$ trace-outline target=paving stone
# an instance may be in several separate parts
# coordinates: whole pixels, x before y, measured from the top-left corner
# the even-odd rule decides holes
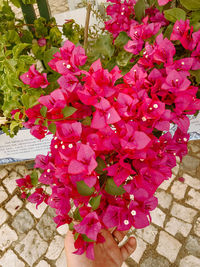
[[[66,267],[67,265],[66,257],[64,249],[62,253],[60,256],[57,260],[56,263],[56,267]]]
[[[7,248],[12,244],[12,242],[17,240],[18,238],[16,232],[9,227],[8,224],[3,224],[0,229],[0,250],[4,251]]]
[[[68,233],[69,228],[67,224],[65,224],[57,228],[57,232],[61,235],[66,235],[67,231]]]
[[[56,235],[50,244],[47,252],[46,257],[51,260],[56,260],[58,258],[62,251],[64,247],[64,238],[60,236]]]
[[[190,149],[191,147],[192,152],[196,154],[196,153],[200,151],[200,147],[194,144],[189,144]]]
[[[45,210],[46,210],[47,206],[45,203],[41,203],[38,207],[37,209],[36,206],[36,205],[32,203],[28,202],[30,203],[27,203],[26,208],[35,216],[33,217],[39,218],[41,217]]]
[[[37,267],[52,267],[45,261],[43,260],[39,262],[36,266]]]
[[[180,263],[179,267],[195,267],[200,266],[200,259],[196,257],[192,256],[194,255],[190,255],[188,256],[187,256],[180,261]]]
[[[1,208],[0,209],[0,225],[1,225],[7,220],[8,216],[7,212],[5,211]]]
[[[174,263],[176,259],[180,249],[182,245],[180,242],[165,232],[163,231],[161,231],[159,237],[159,241],[158,245],[156,249],[158,253],[165,257],[172,263]]]
[[[0,187],[0,204],[7,199],[8,196],[3,187]]]
[[[171,211],[172,216],[173,216],[182,220],[189,223],[193,223],[192,222],[197,213],[197,211],[193,209],[189,208],[186,207],[175,202],[174,201]]]
[[[164,212],[158,208],[156,208],[156,209],[151,212],[150,212],[152,220],[152,224],[153,223],[161,227],[163,227],[163,226],[165,219],[166,216]]]
[[[198,190],[200,190],[200,179],[191,177],[191,176],[187,174],[183,174],[184,182],[190,186]]]
[[[158,199],[158,204],[163,208],[168,209],[170,205],[172,200],[172,196],[164,191],[157,191],[155,195]]]
[[[185,200],[187,201],[185,202],[191,206],[195,207],[196,209],[200,210],[200,193],[193,189],[192,189],[188,192],[189,200]]]
[[[12,227],[20,234],[28,232],[34,225],[34,220],[30,213],[26,210],[22,210],[21,212],[17,214],[17,215],[14,219],[12,223]]]
[[[171,189],[171,193],[172,193],[174,198],[179,199],[179,200],[184,198],[187,187],[187,184],[185,184],[179,181],[175,181],[172,186]]]
[[[200,238],[193,236],[190,235],[187,240],[186,243],[185,247],[189,253],[190,254],[191,254],[199,258],[200,258]]]
[[[4,257],[0,258],[0,266],[4,267],[8,266],[6,267],[24,267],[25,265],[17,256],[12,250],[8,250],[3,256]]]
[[[35,230],[31,230],[22,241],[19,242],[15,247],[15,249],[26,262],[31,266],[33,266],[34,262],[37,260],[46,252],[48,245],[45,241],[40,238],[39,234]]]
[[[25,165],[18,165],[15,167],[15,171],[16,171],[20,174],[21,174],[22,177],[26,176],[30,171],[29,172]]]
[[[179,165],[178,164],[172,169],[172,173],[176,176],[178,174],[179,170]]]
[[[6,203],[5,207],[7,211],[8,211],[13,215],[22,207],[23,203],[17,196],[14,196],[10,201]]]
[[[12,171],[3,181],[3,183],[6,187],[9,193],[12,194],[16,188],[16,179],[18,179],[22,177],[20,176],[14,171]]]
[[[141,263],[143,264],[140,264],[140,267],[169,267],[170,265],[168,261],[168,260],[163,257],[158,255],[157,257],[156,255],[156,258],[151,257],[151,256],[146,259]]]
[[[136,232],[137,236],[141,237],[143,240],[150,244],[153,244],[155,240],[156,236],[158,232],[157,228],[152,225],[149,225],[149,226],[143,229],[137,229]]]
[[[130,257],[137,263],[139,263],[140,259],[141,259],[143,254],[145,250],[147,245],[146,242],[144,242],[141,238],[137,237],[137,245],[136,249],[132,255]]]
[[[165,229],[168,232],[174,236],[178,233],[182,234],[185,237],[187,237],[192,227],[192,225],[188,223],[184,222],[173,217],[171,217],[169,222],[167,222]]]
[[[196,174],[196,170],[199,166],[200,164],[200,160],[196,158],[191,156],[192,155],[186,155],[183,159],[182,161],[181,168],[185,171],[189,173],[191,174],[189,175],[194,175]]]
[[[3,169],[0,169],[0,180],[4,178],[6,178],[4,177],[8,175],[8,172],[5,168],[1,168]]]
[[[198,236],[200,237],[200,218],[199,216],[194,225],[194,233]]]
[[[56,214],[52,213],[50,208],[48,208],[48,212],[44,213],[40,220],[36,226],[36,227],[40,234],[43,239],[47,241],[51,239],[53,235],[54,232],[56,232],[56,225],[53,220],[53,218],[55,215]]]
[[[171,175],[173,176],[169,179],[164,181],[159,187],[160,189],[167,190],[168,188],[171,184],[172,183],[176,176],[175,175]]]

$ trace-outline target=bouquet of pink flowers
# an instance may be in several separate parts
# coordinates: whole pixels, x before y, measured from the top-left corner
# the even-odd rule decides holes
[[[57,215],[54,220],[58,226],[67,223],[74,234],[76,253],[81,254],[85,252],[88,258],[94,259],[94,243],[104,242],[100,233],[101,229],[109,229],[114,227],[120,231],[128,230],[132,227],[143,228],[151,224],[151,217],[150,212],[155,209],[158,203],[154,193],[161,183],[172,176],[172,169],[176,164],[176,157],[182,158],[187,152],[187,143],[189,139],[188,129],[190,123],[187,115],[194,114],[200,109],[200,101],[197,97],[198,90],[196,72],[200,70],[200,30],[194,31],[188,19],[180,19],[170,23],[166,14],[157,9],[153,4],[148,7],[144,6],[144,13],[139,20],[136,11],[144,1],[129,0],[125,1],[110,0],[113,4],[107,7],[107,14],[111,16],[111,20],[105,21],[106,29],[113,34],[113,45],[122,37],[126,35],[127,39],[124,49],[130,56],[130,68],[125,70],[117,65],[109,69],[104,68],[100,59],[95,60],[87,69],[87,57],[83,48],[67,40],[49,63],[52,70],[60,74],[58,80],[59,88],[46,95],[40,97],[37,104],[26,111],[27,120],[24,124],[36,138],[42,139],[48,134],[53,134],[49,153],[45,155],[38,155],[35,160],[35,167],[43,170],[38,182],[34,171],[32,175],[16,181],[23,191],[23,197],[27,197],[29,201],[38,205],[44,201],[55,210]],[[29,71],[21,76],[22,81],[34,88],[50,86],[45,73],[39,73],[33,65]],[[177,129],[174,135],[169,132],[171,124],[177,124]],[[170,0],[158,0],[157,7],[167,4]],[[53,191],[48,195],[44,189],[44,184],[50,186]],[[32,187],[36,186],[35,192],[30,194]]]

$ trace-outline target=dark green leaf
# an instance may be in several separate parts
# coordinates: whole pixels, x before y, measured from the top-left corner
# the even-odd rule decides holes
[[[101,175],[102,174],[106,173],[107,172],[102,170],[106,168],[106,165],[104,161],[101,157],[97,157],[96,160],[98,164],[95,170],[97,173]]]
[[[73,218],[78,221],[81,221],[82,219],[82,217],[80,215],[79,208],[77,207],[73,214]]]
[[[190,70],[191,75],[195,77],[196,78],[196,82],[199,83],[200,83],[200,69],[198,70]]]
[[[112,43],[112,39],[111,39],[110,35],[102,35],[96,42],[96,43],[93,49],[93,53],[98,55],[98,54],[106,56],[108,56],[110,59],[114,53],[114,47]]]
[[[84,241],[89,242],[95,242],[95,241],[89,238],[84,234],[82,234],[82,237]]]
[[[173,30],[173,25],[171,24],[169,24],[164,33],[164,37],[168,38],[169,40],[171,35],[171,34]]]
[[[177,8],[172,8],[174,9],[169,9],[164,11],[165,18],[170,21],[174,23],[178,20],[185,20],[186,18],[186,13],[183,9]]]
[[[63,115],[66,117],[68,117],[75,113],[77,110],[76,108],[70,106],[66,106],[62,111]]]
[[[73,222],[69,224],[69,229],[70,231],[74,230],[74,223]]]
[[[108,194],[115,195],[121,195],[126,192],[122,186],[120,185],[119,187],[117,186],[112,178],[108,178],[105,188],[105,190]]]
[[[135,12],[135,16],[138,21],[141,21],[142,17],[143,18],[145,14],[145,0],[138,0],[134,7]]]
[[[12,3],[14,5],[18,8],[20,8],[20,4],[19,0],[10,0]]]
[[[14,46],[13,50],[13,54],[14,58],[18,58],[20,54],[21,54],[23,50],[31,46],[29,45],[31,44],[22,43],[17,44],[16,46]]]
[[[88,115],[81,123],[84,125],[89,126],[91,125],[91,119]]]
[[[38,174],[36,170],[35,170],[31,173],[30,178],[31,176],[31,181],[32,185],[36,186],[38,183]]]
[[[180,0],[181,5],[183,5],[186,9],[191,10],[199,10],[200,8],[200,1],[198,0]]]
[[[130,40],[129,35],[128,37],[127,33],[122,31],[115,40],[114,44],[118,47],[122,47],[127,44],[128,40]]]
[[[87,185],[86,184],[84,181],[80,181],[78,182],[77,183],[77,189],[80,195],[81,194],[83,196],[88,196],[92,195],[95,189],[94,188],[94,187],[91,188]]]
[[[48,63],[53,59],[53,55],[60,50],[56,47],[52,47],[52,48],[47,50],[47,51],[44,52],[44,56],[43,61],[44,59],[45,66],[47,69],[52,71],[53,70],[49,67]]]
[[[128,64],[131,59],[133,55],[133,54],[130,53],[125,51],[126,50],[119,52],[117,57],[116,60],[117,64],[122,67],[124,67]]]
[[[48,127],[49,131],[53,134],[57,133],[56,132],[56,124],[55,123],[51,123]]]
[[[93,210],[95,210],[99,208],[100,203],[101,199],[101,195],[99,195],[99,196],[91,198],[91,200],[89,202]]]
[[[42,106],[42,108],[40,110],[40,114],[44,117],[46,117],[47,111],[47,107],[46,106]]]

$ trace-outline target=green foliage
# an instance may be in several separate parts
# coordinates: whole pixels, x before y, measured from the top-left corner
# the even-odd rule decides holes
[[[86,184],[84,181],[81,181],[77,182],[77,189],[80,195],[84,196],[88,196],[92,195],[95,189],[94,188],[94,187],[91,188],[87,185]]]
[[[83,28],[81,28],[77,23],[76,24],[74,20],[71,20],[69,21],[63,25],[63,31],[64,37],[65,35],[68,39],[69,40],[75,44],[79,43],[80,40],[83,39]]]
[[[62,111],[63,115],[66,117],[68,117],[72,115],[76,112],[77,109],[73,107],[69,106],[66,106]]]
[[[33,170],[33,171],[30,176],[31,178],[31,182],[33,186],[36,186],[38,182],[38,174],[36,170]]]
[[[171,22],[175,23],[178,20],[185,20],[186,18],[186,13],[183,9],[177,8],[172,8],[174,9],[169,9],[164,11],[165,18]]]
[[[99,196],[91,198],[91,200],[89,202],[93,210],[95,210],[99,208],[100,203],[101,199],[101,195],[99,195]]]
[[[143,18],[145,14],[145,0],[138,0],[134,7],[136,19],[139,21],[141,21],[142,17]]]
[[[108,178],[107,181],[105,188],[105,190],[108,194],[113,195],[121,195],[126,192],[122,186],[117,187],[119,186],[117,186],[112,178]]]
[[[187,9],[190,10],[200,10],[200,1],[198,0],[180,0],[181,5]]]

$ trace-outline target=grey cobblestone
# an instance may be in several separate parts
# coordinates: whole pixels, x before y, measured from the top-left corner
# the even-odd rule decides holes
[[[20,234],[28,232],[34,225],[34,220],[31,215],[27,210],[22,210],[21,212],[17,214],[17,215],[14,219],[12,223],[12,227]]]

